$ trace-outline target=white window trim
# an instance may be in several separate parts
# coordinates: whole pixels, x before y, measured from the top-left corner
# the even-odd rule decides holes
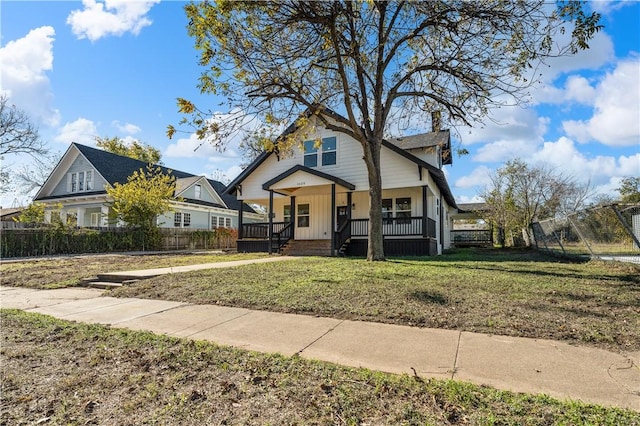
[[[303,142],[303,150],[302,148],[303,159],[302,164],[305,165],[305,158],[308,156],[316,155],[316,166],[308,166],[306,167],[315,168],[330,167],[337,166],[339,157],[338,152],[339,140],[337,136],[327,136],[322,138],[319,146],[315,147],[316,140],[308,140]],[[335,153],[335,163],[331,164],[323,165],[323,154],[326,153],[331,153],[331,152]],[[325,139],[335,138],[335,150],[324,151],[323,147]],[[308,142],[313,142],[315,150],[309,153],[305,152],[304,144]]]
[[[68,172],[68,182],[67,189],[69,193],[80,193],[87,192],[93,190],[94,184],[94,179],[95,173],[91,170],[82,170],[75,172]],[[87,178],[88,173],[92,177],[88,180]],[[86,185],[89,181],[92,185]],[[75,189],[74,186],[74,181],[75,183]],[[82,179],[80,178],[82,174]]]

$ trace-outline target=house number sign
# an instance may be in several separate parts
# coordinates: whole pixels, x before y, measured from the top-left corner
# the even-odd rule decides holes
[[[299,181],[301,182],[297,182],[296,185],[299,186],[305,186],[306,184],[306,182],[304,181]]]

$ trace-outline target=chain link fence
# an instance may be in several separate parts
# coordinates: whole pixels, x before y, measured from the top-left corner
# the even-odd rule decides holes
[[[540,250],[559,253],[565,255],[586,256],[606,260],[614,260],[640,264],[640,204],[613,204],[582,210],[566,217],[543,220],[532,225],[536,246]]]

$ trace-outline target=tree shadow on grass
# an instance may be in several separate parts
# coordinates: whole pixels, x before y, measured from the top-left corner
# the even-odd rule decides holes
[[[444,296],[440,294],[423,291],[416,291],[409,294],[409,298],[417,301],[429,304],[445,305],[448,304],[448,299]]]

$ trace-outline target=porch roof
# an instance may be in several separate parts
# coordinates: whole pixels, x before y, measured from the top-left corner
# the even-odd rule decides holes
[[[298,172],[309,174],[334,183],[350,190],[355,190],[355,185],[352,184],[340,178],[302,165],[297,165],[266,182],[262,186],[264,190],[270,190],[273,186]]]

